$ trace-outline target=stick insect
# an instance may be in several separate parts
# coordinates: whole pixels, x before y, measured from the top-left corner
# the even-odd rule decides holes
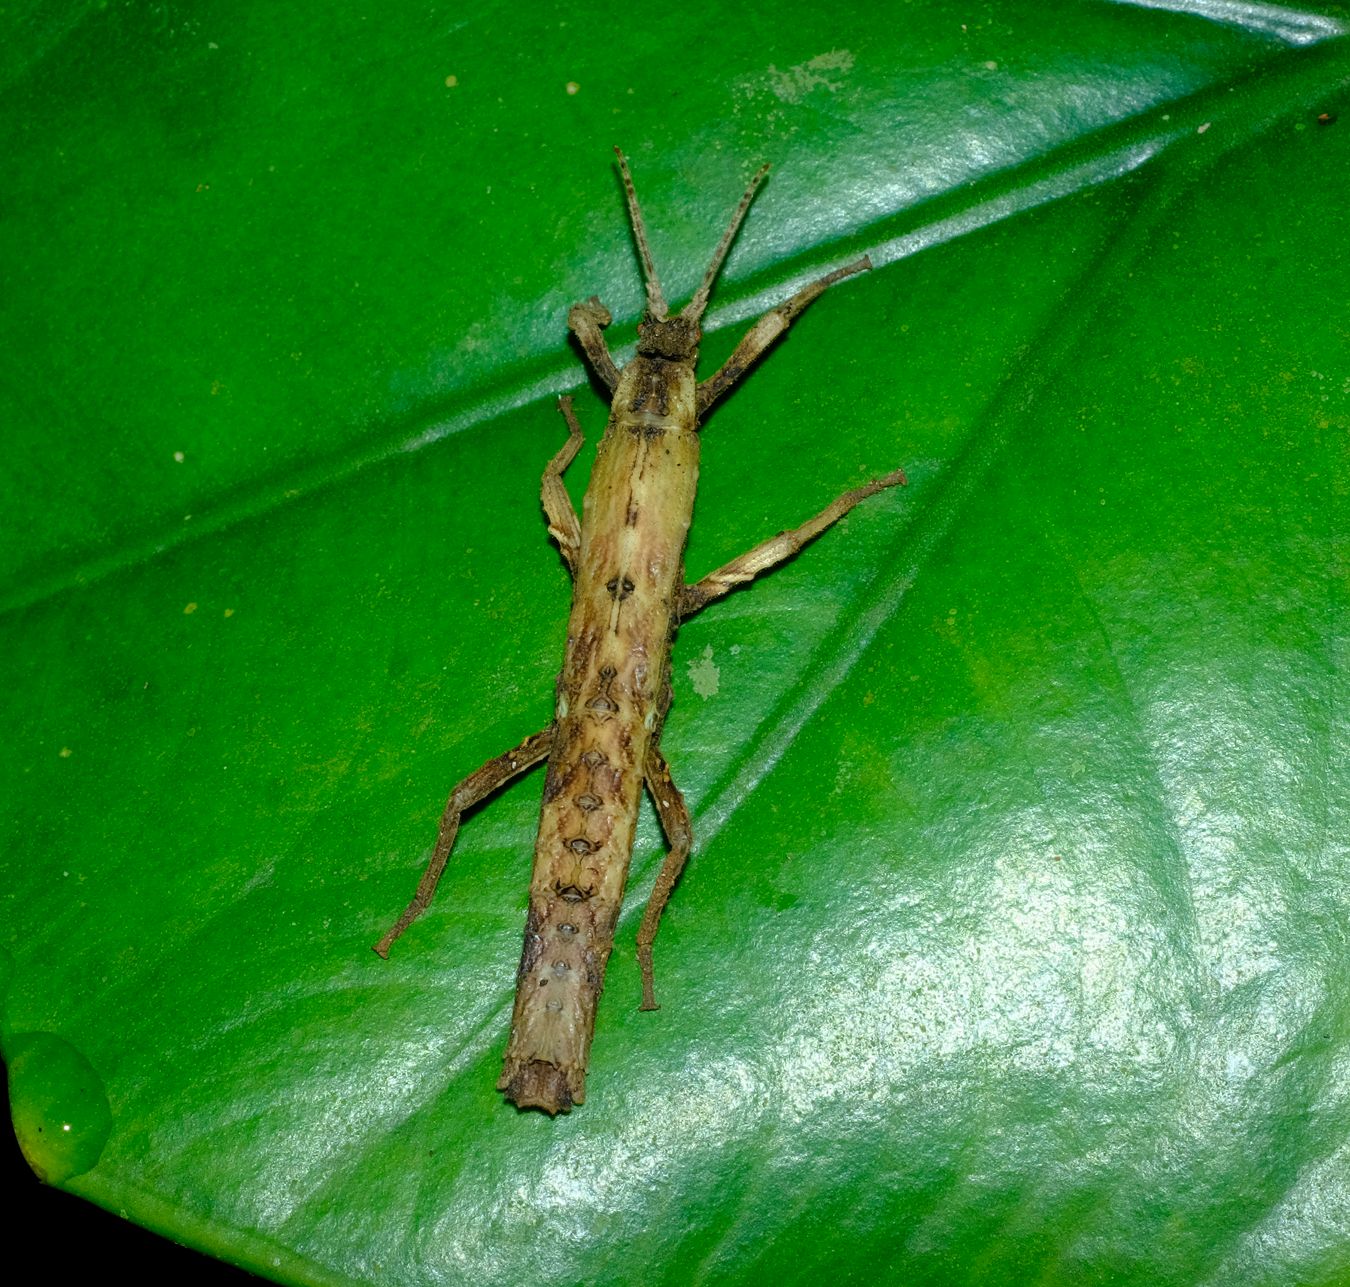
[[[639,324],[636,356],[620,371],[602,335],[612,316],[595,296],[571,308],[568,322],[595,372],[612,393],[612,407],[578,519],[561,479],[584,441],[570,396],[558,401],[570,435],[543,472],[541,497],[549,528],[575,581],[565,656],[557,683],[555,721],[459,782],[448,799],[430,861],[407,908],[373,948],[380,956],[428,906],[443,872],[464,812],[543,759],[548,760],[510,1036],[498,1088],[519,1106],[557,1114],[582,1103],[596,1010],[624,891],[643,785],[654,801],[669,847],[636,936],[644,1010],[655,1010],[652,952],[660,917],[689,855],[693,835],[689,812],[658,744],[671,699],[670,651],[677,624],[713,601],[790,557],[866,498],[907,480],[900,469],[845,493],[800,527],[780,533],[690,585],[684,582],[683,555],[695,497],[701,418],[828,286],[872,267],[866,256],[810,283],[755,322],[720,369],[700,384],[695,376],[702,319],[714,283],[768,166],[752,177],[689,304],[672,316],[664,296],[627,161],[616,147],[633,235],[645,278],[646,308]]]

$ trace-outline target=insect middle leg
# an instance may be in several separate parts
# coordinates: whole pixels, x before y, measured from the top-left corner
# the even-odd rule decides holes
[[[433,853],[412,899],[403,913],[372,949],[386,959],[390,946],[429,905],[447,862],[463,813],[548,756],[554,740],[554,724],[532,735],[511,751],[491,759],[455,786],[446,804]]]
[[[749,581],[790,557],[836,522],[862,501],[882,490],[908,482],[902,469],[898,470],[844,493],[814,517],[795,529],[784,531],[755,547],[694,583],[683,588],[678,603],[680,619],[690,617],[708,603],[723,596],[738,585]]]
[[[584,441],[583,432],[573,410],[571,395],[559,398],[558,406],[569,428],[569,439],[550,461],[543,474],[541,484],[541,500],[548,522],[549,532],[557,542],[568,568],[575,575],[580,548],[580,524],[572,502],[562,482],[562,474],[575,457]]]
[[[643,998],[639,1010],[647,1011],[659,1009],[654,997],[652,950],[662,913],[687,860],[692,842],[692,823],[682,794],[674,784],[668,763],[656,744],[652,741],[648,748],[644,770],[644,779],[670,846],[649,899],[637,937],[637,951],[642,983]]]

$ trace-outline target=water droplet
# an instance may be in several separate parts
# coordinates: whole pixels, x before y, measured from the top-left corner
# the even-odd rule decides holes
[[[111,1131],[112,1115],[103,1083],[86,1057],[66,1040],[48,1033],[25,1033],[6,1043],[12,1117],[18,1141],[28,1163],[43,1182],[59,1184],[96,1166]]]

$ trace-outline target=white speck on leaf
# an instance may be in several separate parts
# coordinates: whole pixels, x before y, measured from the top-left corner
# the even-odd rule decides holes
[[[711,646],[705,646],[700,660],[689,662],[688,669],[690,683],[696,693],[705,700],[717,694],[719,690],[720,670],[713,661],[713,650]]]
[[[772,64],[767,68],[771,91],[781,100],[788,103],[799,103],[809,92],[822,87],[833,94],[843,87],[843,74],[851,70],[855,60],[848,50],[834,50],[782,71]]]

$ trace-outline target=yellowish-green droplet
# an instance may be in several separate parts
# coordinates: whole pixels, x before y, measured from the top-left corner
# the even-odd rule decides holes
[[[112,1122],[110,1106],[101,1080],[83,1054],[63,1038],[44,1033],[25,1033],[6,1041],[12,1121],[25,1159],[43,1182],[58,1184],[89,1170],[97,1163],[109,1136]]]

